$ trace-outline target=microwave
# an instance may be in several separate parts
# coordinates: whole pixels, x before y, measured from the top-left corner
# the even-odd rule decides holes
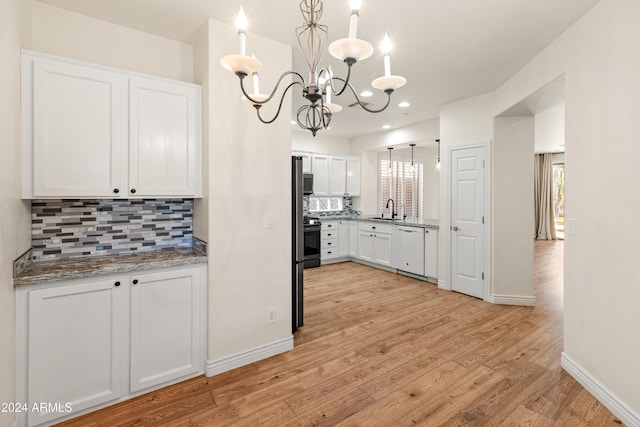
[[[303,194],[305,195],[309,195],[313,194],[313,174],[305,173],[303,175]]]

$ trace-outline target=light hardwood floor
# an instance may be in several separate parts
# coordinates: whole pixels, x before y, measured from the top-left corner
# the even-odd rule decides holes
[[[350,262],[331,265],[305,271],[306,309],[305,326],[295,333],[295,350],[211,378],[199,377],[67,422],[65,426],[302,426],[410,426],[415,425],[522,426],[619,426],[621,422],[559,367],[562,344],[562,242],[536,242],[535,261],[536,307],[497,306],[459,294],[440,290],[434,285]]]

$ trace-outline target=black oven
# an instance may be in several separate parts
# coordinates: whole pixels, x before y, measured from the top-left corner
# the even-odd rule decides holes
[[[316,218],[305,218],[304,223],[304,268],[320,267],[321,229],[321,224]]]

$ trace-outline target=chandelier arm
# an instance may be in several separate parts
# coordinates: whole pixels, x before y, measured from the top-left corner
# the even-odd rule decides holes
[[[342,95],[345,91],[349,85],[350,79],[351,74],[352,64],[347,63],[348,67],[348,69],[347,76],[343,79],[338,77],[334,77],[327,71],[330,77],[331,81],[335,80],[340,81],[344,83],[342,87],[338,92],[338,90],[334,90],[333,83],[331,85],[331,90],[333,94],[333,95],[338,96]],[[324,69],[320,71],[322,72],[326,69]]]
[[[348,87],[354,96],[355,99],[359,106],[366,111],[372,113],[378,113],[383,111],[389,106],[391,98],[391,94],[395,91],[392,89],[388,89],[384,91],[388,97],[386,102],[384,106],[379,109],[375,110],[369,108],[361,101],[352,85],[347,81],[339,77],[335,77],[332,79],[341,81],[345,83],[343,90],[339,93],[341,93]]]
[[[253,105],[256,109],[257,115],[260,121],[265,124],[270,124],[274,122],[278,117],[280,113],[285,97],[288,91],[295,85],[302,85],[301,83],[296,81],[289,84],[285,89],[281,97],[277,111],[272,119],[268,120],[263,119],[260,113],[260,109],[263,103],[256,103]]]
[[[293,71],[287,71],[282,74],[278,80],[272,92],[266,99],[262,100],[257,100],[252,98],[246,91],[244,87],[244,78],[247,75],[239,75],[241,91],[246,98],[255,105],[256,104],[261,105],[265,104],[271,100],[274,96],[278,89],[283,79],[289,75],[295,76],[299,78],[301,82],[295,82],[289,85],[283,94],[283,98],[287,90],[294,84],[299,84],[304,88],[304,79],[301,74]]]

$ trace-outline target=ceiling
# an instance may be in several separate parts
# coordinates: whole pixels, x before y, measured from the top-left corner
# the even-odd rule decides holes
[[[386,31],[395,45],[391,55],[392,73],[407,77],[408,84],[394,93],[391,106],[382,113],[372,114],[346,106],[354,102],[353,96],[345,94],[333,100],[346,108],[334,116],[330,130],[324,131],[327,136],[352,137],[381,131],[383,123],[395,128],[439,116],[439,105],[495,90],[553,40],[594,6],[599,0],[406,0],[400,1],[362,0],[357,36],[370,42],[376,49],[372,57],[355,65],[353,69],[353,84],[358,91],[371,88],[369,82],[383,74],[383,60],[378,48]],[[191,44],[195,33],[209,18],[232,24],[241,4],[247,13],[250,31],[294,46],[294,67],[306,76],[306,67],[297,48],[293,30],[302,23],[298,0],[39,0],[45,3],[117,24]],[[329,26],[329,41],[347,36],[349,23],[349,0],[326,0],[322,22]],[[331,64],[335,76],[344,76],[346,67],[326,54],[325,65]],[[377,94],[367,100],[374,108],[384,103],[387,96],[373,89]],[[412,104],[407,108],[398,108],[400,100]]]

